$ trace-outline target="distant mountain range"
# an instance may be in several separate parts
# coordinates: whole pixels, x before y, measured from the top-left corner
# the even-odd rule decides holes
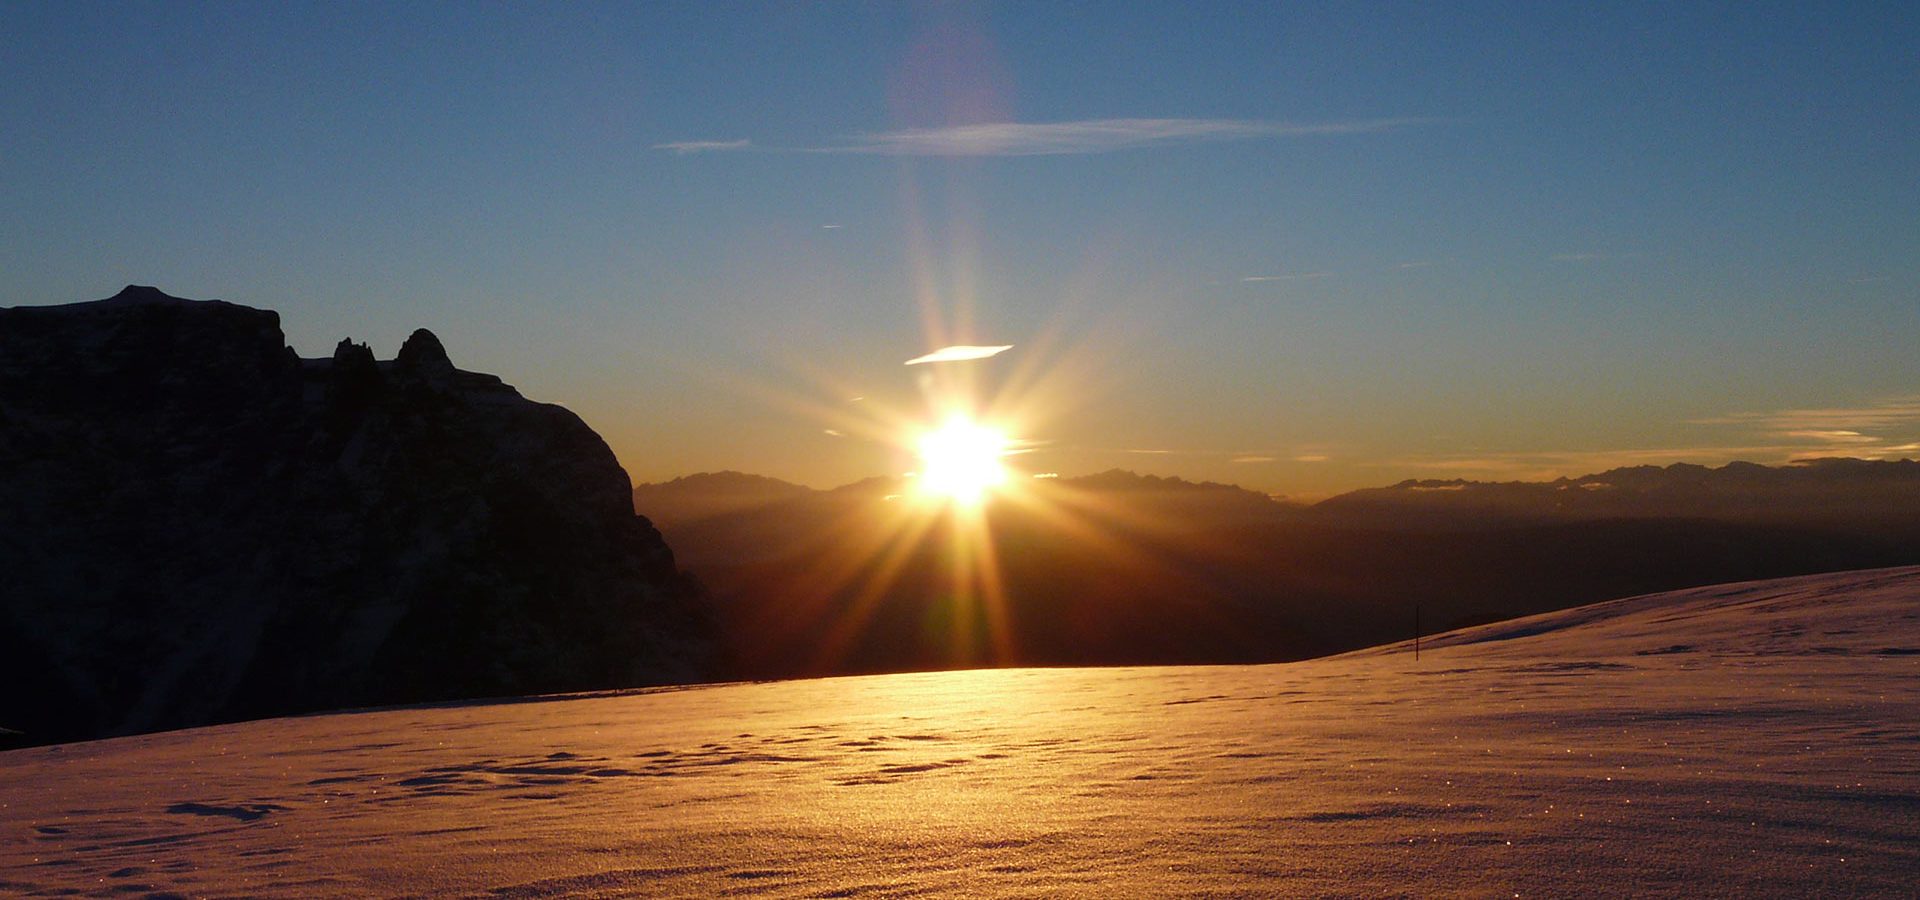
[[[1237,487],[1112,471],[1079,478],[1037,479],[1021,487],[1026,502],[995,501],[983,519],[1002,596],[997,604],[956,602],[952,572],[970,564],[950,520],[914,511],[904,479],[873,479],[825,491],[730,471],[635,487],[635,506],[658,524],[685,566],[710,589],[735,674],[757,677],[968,665],[1266,661],[1307,657],[1409,636],[1417,607],[1428,631],[1639,593],[1740,580],[1920,562],[1920,463],[1823,460],[1784,468],[1753,465],[1634,467],[1543,483],[1409,481],[1301,506]]]
[[[1479,482],[1460,480],[1408,480],[1390,487],[1353,491],[1316,504],[1312,510],[1314,520],[1373,528],[1467,530],[1520,524],[1642,518],[1688,518],[1761,523],[1825,525],[1845,528],[1910,525],[1920,507],[1920,462],[1832,458],[1774,467],[1736,461],[1717,468],[1688,464],[1620,468],[1578,478],[1563,478],[1548,482]]]
[[[1736,461],[1717,468],[1690,464],[1624,467],[1589,475],[1542,482],[1483,482],[1467,480],[1407,480],[1385,487],[1356,490],[1310,504],[1290,502],[1233,485],[1140,474],[1117,469],[1090,475],[1057,479],[1057,484],[1092,492],[1143,495],[1273,519],[1393,531],[1474,531],[1523,525],[1618,519],[1691,519],[1786,524],[1829,524],[1841,527],[1867,527],[1877,522],[1896,529],[1920,517],[1920,461],[1826,458],[1775,467]],[[635,502],[662,521],[682,525],[721,515],[848,492],[906,490],[906,480],[877,478],[823,491],[764,476],[722,470],[635,486]]]
[[[911,478],[874,477],[827,489],[817,489],[765,476],[727,470],[679,477],[666,482],[637,484],[633,492],[636,508],[646,508],[654,518],[682,525],[721,516],[786,504],[901,494],[914,488]],[[1297,514],[1307,507],[1233,485],[1142,474],[1116,469],[1080,477],[1033,479],[1036,489],[1059,488],[1098,493],[1112,493],[1155,498],[1161,502],[1197,504],[1220,508],[1240,508],[1263,515]]]

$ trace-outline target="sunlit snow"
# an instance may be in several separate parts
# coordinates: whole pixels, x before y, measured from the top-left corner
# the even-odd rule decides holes
[[[1839,895],[1911,893],[1920,852],[1920,567],[1716,587],[1621,601],[1450,634],[1426,642],[1419,663],[1401,646],[1312,662],[1252,667],[1012,670],[847,678],[313,716],[0,754],[0,891],[276,896],[445,895],[851,896],[1464,895]]]

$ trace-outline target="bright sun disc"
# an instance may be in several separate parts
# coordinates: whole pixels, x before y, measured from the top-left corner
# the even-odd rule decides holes
[[[919,484],[922,491],[968,505],[980,503],[990,489],[1003,483],[1007,476],[1000,460],[1006,453],[1007,440],[1001,432],[984,426],[962,415],[954,415],[938,428],[923,435],[919,442],[919,453],[922,461]]]

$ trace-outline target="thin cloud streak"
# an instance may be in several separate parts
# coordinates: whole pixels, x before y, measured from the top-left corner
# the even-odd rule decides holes
[[[1541,480],[1590,474],[1625,466],[1689,463],[1715,465],[1738,461],[1777,465],[1826,458],[1894,459],[1914,457],[1920,446],[1913,429],[1920,428],[1920,395],[1907,395],[1862,406],[1788,409],[1763,412],[1744,412],[1693,420],[1689,424],[1744,431],[1744,439],[1732,439],[1723,444],[1582,451],[1495,452],[1470,455],[1413,456],[1380,461],[1369,465],[1487,479]]]
[[[1804,430],[1783,432],[1785,436],[1819,442],[1835,444],[1868,444],[1881,442],[1881,438],[1862,434],[1851,430]]]
[[[1563,477],[1578,478],[1617,468],[1648,465],[1661,466],[1684,462],[1715,466],[1739,460],[1775,464],[1816,457],[1823,454],[1809,454],[1804,446],[1756,445],[1648,448],[1583,451],[1502,452],[1465,456],[1435,456],[1405,457],[1368,462],[1369,466],[1410,472],[1488,480],[1545,481]]]
[[[1470,477],[1481,480],[1515,480],[1538,481],[1589,476],[1616,468],[1653,465],[1660,466],[1682,463],[1715,466],[1738,461],[1774,465],[1791,464],[1826,458],[1843,457],[1874,460],[1911,457],[1920,444],[1890,445],[1848,443],[1835,445],[1784,444],[1623,449],[1591,451],[1489,453],[1472,456],[1407,457],[1369,462],[1368,466],[1457,477]]]
[[[1241,283],[1256,283],[1312,279],[1320,279],[1332,277],[1333,273],[1328,271],[1315,271],[1306,273],[1279,275],[1265,275],[1247,276],[1240,279]]]
[[[1920,394],[1892,398],[1863,406],[1789,409],[1766,412],[1743,412],[1709,418],[1693,420],[1691,424],[1708,425],[1739,425],[1783,435],[1801,432],[1847,432],[1855,434],[1905,425],[1920,424]]]
[[[727,141],[706,140],[670,142],[653,145],[651,149],[668,151],[681,156],[701,153],[733,151],[748,149],[752,144],[747,138]]]
[[[907,360],[904,364],[909,365],[976,360],[991,357],[1010,349],[1013,345],[980,346],[972,345],[955,345],[936,350],[927,354]]]
[[[1094,453],[1112,453],[1222,459],[1232,463],[1262,463],[1288,460],[1294,462],[1324,462],[1332,459],[1328,454],[1304,451],[1297,453],[1271,450],[1181,449],[1153,448],[1069,447],[1065,449]]]
[[[1435,121],[1423,118],[1389,118],[1303,124],[1236,119],[1126,118],[1044,123],[995,122],[932,128],[914,128],[853,135],[845,145],[809,148],[809,152],[911,156],[960,157],[1071,155],[1104,153],[1149,146],[1250,139],[1348,135],[1379,132]]]

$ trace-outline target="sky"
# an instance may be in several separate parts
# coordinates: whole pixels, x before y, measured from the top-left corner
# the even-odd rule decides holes
[[[318,357],[349,335],[389,358],[414,327],[434,329],[459,367],[498,374],[531,398],[567,405],[603,435],[636,482],[730,468],[825,487],[913,465],[889,435],[967,396],[1021,441],[1021,468],[1071,476],[1117,467],[1308,497],[1413,478],[1542,479],[1631,464],[1920,454],[1920,12],[1910,4],[810,4],[0,3],[0,306],[105,298],[130,282],[277,310],[294,349]],[[1007,349],[970,359],[902,365],[951,345]]]

